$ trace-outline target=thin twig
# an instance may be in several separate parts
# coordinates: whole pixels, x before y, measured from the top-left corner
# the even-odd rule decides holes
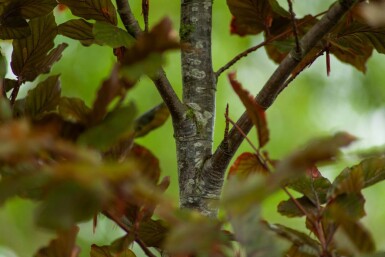
[[[230,118],[227,116],[226,115],[226,120],[230,122],[239,132],[249,144],[256,153],[259,153],[259,151],[254,145],[250,139],[248,138],[247,134],[243,132],[241,128]]]
[[[145,30],[143,31],[148,32],[149,30],[149,0],[142,0],[142,12],[145,26]]]
[[[13,106],[14,106],[16,100],[18,95],[19,91],[20,88],[22,83],[21,82],[19,79],[17,85],[13,88],[10,98],[10,105]]]
[[[295,40],[296,46],[296,51],[299,55],[301,52],[301,50],[299,42],[298,29],[295,18],[295,14],[293,10],[292,0],[287,0],[289,8],[289,11],[291,16],[292,28]]]
[[[292,31],[293,30],[289,29],[273,37],[267,39],[259,44],[248,49],[242,52],[229,61],[228,63],[219,69],[215,73],[216,78],[218,78],[223,72],[227,70],[240,60],[245,57],[249,54],[270,43],[274,41],[282,38],[288,34],[292,32]],[[306,24],[307,21],[302,21],[296,26],[300,26]],[[326,11],[318,14],[313,17],[318,17],[323,15],[327,12]]]

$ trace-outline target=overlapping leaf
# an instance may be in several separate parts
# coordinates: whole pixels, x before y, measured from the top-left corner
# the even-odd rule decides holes
[[[165,248],[167,251],[175,256],[182,256],[207,254],[210,256],[215,256],[215,251],[220,251],[222,247],[229,243],[228,238],[224,237],[224,233],[220,230],[222,225],[216,220],[201,216],[193,212],[190,217],[186,218],[185,220],[181,220],[178,226],[174,226],[166,240],[165,244]],[[189,240],[184,240],[185,238],[189,238]]]
[[[61,117],[66,121],[83,124],[83,125],[87,125],[89,118],[90,112],[91,112],[90,108],[88,108],[82,100],[77,98],[61,97],[59,103],[58,107],[58,111]]]
[[[121,139],[127,137],[133,136],[133,122],[136,115],[136,109],[134,105],[130,103],[130,105],[119,108],[110,112],[101,123],[89,129],[79,137],[78,141],[79,143],[94,147],[100,150],[105,151],[110,147],[117,143]]]
[[[230,222],[232,226],[234,231],[234,235],[236,239],[245,250],[246,256],[255,257],[278,257],[279,255],[277,249],[274,245],[272,236],[266,228],[261,220],[260,206],[256,205],[255,206],[251,206],[248,210],[241,213],[237,212],[232,212],[231,208],[227,210],[230,215]]]
[[[79,255],[80,249],[76,244],[76,239],[79,229],[76,225],[68,230],[58,233],[58,237],[50,242],[48,246],[40,249],[34,256],[35,257],[76,257]]]
[[[264,146],[269,140],[269,133],[264,109],[256,102],[254,98],[247,90],[243,89],[241,84],[236,80],[234,73],[230,73],[229,78],[230,82],[234,90],[238,95],[245,107],[249,116],[257,130],[257,134],[260,148]]]
[[[5,4],[6,6],[4,10],[2,15],[9,17],[11,16],[15,17],[18,15],[26,19],[31,19],[46,15],[52,11],[57,4],[56,0],[12,0]]]
[[[26,98],[25,109],[25,113],[31,117],[34,118],[41,114],[49,111],[54,110],[59,103],[60,98],[61,90],[59,75],[55,75],[57,76],[52,76],[48,78],[44,81],[40,83],[33,89],[29,91]]]
[[[328,193],[329,197],[334,197],[341,194],[348,193],[360,193],[362,189],[384,180],[385,178],[385,157],[379,157],[377,158],[370,158],[363,161],[359,164],[350,168],[347,168],[341,172],[339,176],[334,180],[333,184]]]
[[[14,40],[13,43],[13,49],[11,66],[14,74],[17,76],[20,81],[32,81],[40,74],[49,72],[50,69],[53,63],[60,59],[61,54],[67,45],[63,43],[51,51],[54,46],[54,40],[57,34],[57,29],[53,14],[51,13],[46,16],[33,19],[29,22],[32,34],[26,38]]]
[[[294,244],[298,246],[306,246],[312,249],[313,253],[317,253],[320,254],[321,252],[321,245],[315,240],[306,234],[291,228],[278,224],[267,224],[266,222],[266,225],[270,230],[274,232],[278,235],[290,241]]]
[[[290,199],[285,201],[281,201],[277,207],[277,210],[281,215],[289,217],[301,217],[305,215],[305,213],[301,210],[300,210],[296,204],[293,199]],[[296,198],[297,203],[299,203],[307,212],[308,213],[316,213],[317,211],[317,206],[306,197]]]
[[[279,176],[281,175],[290,178],[295,174],[302,175],[301,171],[304,172],[308,169],[312,167],[318,162],[322,162],[329,161],[336,157],[339,153],[340,148],[347,146],[356,140],[356,138],[349,134],[344,132],[340,132],[331,137],[327,137],[311,141],[306,146],[301,149],[294,152],[284,159],[278,163],[277,170],[275,176]],[[282,181],[283,178],[279,179]]]
[[[134,45],[126,50],[123,58],[121,62],[123,65],[122,73],[129,79],[135,81],[142,75],[146,74],[153,77],[159,70],[164,61],[162,57],[162,53],[168,50],[179,48],[179,43],[175,32],[172,27],[172,23],[169,18],[165,18],[153,27],[149,33],[143,33],[138,39]]]
[[[1,3],[0,16],[0,21],[2,26],[0,26],[0,39],[18,39],[29,36],[31,33],[31,31],[26,20],[24,19],[30,19],[46,15],[53,10],[53,9],[57,4],[55,0],[15,0],[11,1],[8,1],[4,3]]]
[[[73,19],[59,25],[58,28],[58,33],[62,35],[73,39],[78,40],[85,46],[88,46],[95,42],[95,39],[92,31],[93,29],[93,24],[90,23],[82,19]]]
[[[30,35],[31,33],[30,27],[25,19],[19,16],[13,17],[14,16],[8,17],[1,16],[0,19],[2,26],[0,26],[0,39],[18,39],[26,37]]]
[[[142,115],[135,120],[135,137],[141,137],[146,135],[152,131],[153,130],[163,125],[167,120],[170,115],[170,113],[167,107],[164,103],[160,103],[162,104],[158,105]]]
[[[268,174],[269,172],[265,164],[263,164],[259,157],[255,154],[247,152],[243,153],[239,156],[231,167],[229,171],[229,176],[233,175],[237,175],[241,177],[246,178],[250,175],[253,174]]]
[[[227,0],[227,4],[233,16],[233,19],[231,23],[231,32],[242,36],[252,34],[257,34],[263,31],[268,31],[271,26],[276,19],[282,19],[285,17],[290,17],[290,14],[280,7],[276,0]],[[291,20],[285,19],[289,22]]]
[[[120,252],[113,252],[110,248],[110,246],[98,246],[94,244],[91,247],[90,257],[133,257],[137,256],[134,253],[134,252],[127,248],[128,249],[123,250]]]
[[[342,19],[336,28],[332,30],[327,40],[331,44],[330,51],[332,53],[340,60],[350,64],[362,72],[366,72],[366,62],[371,55],[374,48],[380,53],[385,53],[385,27],[372,27],[367,24],[355,20],[348,23],[347,18]]]
[[[303,174],[305,175],[295,177],[294,179],[290,180],[287,184],[288,187],[302,194],[308,198],[314,205],[323,204],[327,201],[327,193],[331,186],[331,182],[327,179],[323,177],[314,178],[308,177],[310,176]]]
[[[93,26],[93,28],[92,32],[96,43],[102,45],[107,45],[113,48],[124,47],[128,47],[132,45],[134,41],[134,39],[132,36],[122,29],[121,29],[116,26],[112,25],[109,23],[97,21]]]
[[[110,23],[117,26],[117,15],[116,10],[114,6],[110,0],[59,0],[58,2],[67,6],[68,6],[72,13],[77,16],[81,17],[85,19],[92,19],[98,21],[102,21]]]

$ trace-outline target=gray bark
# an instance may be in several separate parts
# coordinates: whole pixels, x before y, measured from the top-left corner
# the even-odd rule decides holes
[[[183,102],[188,108],[183,121],[174,125],[178,156],[178,170],[180,194],[180,206],[183,208],[195,209],[207,216],[216,216],[216,212],[209,207],[208,200],[213,197],[205,191],[205,187],[204,180],[201,175],[201,171],[206,160],[210,158],[212,152],[213,130],[215,114],[215,101],[216,81],[212,67],[211,46],[212,6],[212,0],[182,0],[181,7],[181,23],[180,27],[181,46],[182,77],[183,79]],[[218,198],[217,194],[214,198]]]
[[[180,193],[180,208],[194,209],[207,216],[216,217],[218,208],[210,204],[212,200],[219,200],[226,170],[230,161],[244,138],[236,127],[232,129],[212,156],[213,129],[215,116],[215,105],[216,77],[212,67],[211,44],[212,6],[213,0],[181,0],[181,24],[180,28],[183,88],[183,104],[178,98],[163,71],[152,78],[159,92],[170,111],[173,119],[174,133],[177,147],[178,173]],[[284,88],[285,83],[292,72],[303,58],[334,26],[340,19],[359,0],[339,0],[322,18],[300,41],[300,51],[293,50],[282,62],[267,82],[255,99],[262,106],[266,109],[270,107]],[[119,13],[128,31],[136,36],[142,32],[132,14],[127,0],[116,0]],[[247,134],[253,125],[245,112],[236,123]]]

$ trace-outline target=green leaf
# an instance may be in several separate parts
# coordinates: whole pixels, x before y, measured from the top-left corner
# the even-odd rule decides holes
[[[327,179],[323,177],[312,178],[304,174],[305,175],[298,176],[288,182],[287,185],[290,188],[302,194],[308,198],[314,205],[326,203],[327,199],[327,193],[331,186],[331,182]]]
[[[3,97],[4,96],[0,96],[0,124],[5,121],[10,120],[12,117],[12,109],[10,105],[10,103],[8,99]]]
[[[51,12],[49,15],[42,17],[33,19],[29,22],[32,34],[26,38],[13,40],[13,49],[11,66],[14,74],[17,76],[20,81],[32,81],[40,74],[49,72],[52,65],[61,58],[61,54],[67,46],[67,44],[62,44],[50,51],[54,46],[54,40],[57,34],[57,29],[53,14]]]
[[[88,46],[94,43],[95,39],[92,31],[94,25],[88,22],[83,19],[73,19],[59,25],[58,28],[58,34],[77,40],[79,40],[84,46]]]
[[[211,256],[211,252],[219,251],[225,244],[229,243],[228,238],[224,237],[224,234],[221,230],[222,224],[218,221],[201,215],[197,213],[192,213],[188,216],[178,222],[177,226],[173,226],[169,234],[166,239],[165,246],[164,246],[167,252],[171,253],[172,256],[188,256],[192,255],[197,256]]]
[[[233,175],[237,175],[243,178],[247,178],[249,175],[254,174],[260,174],[264,175],[269,174],[269,172],[266,166],[256,154],[246,152],[244,153],[243,153],[239,156],[231,167],[229,171],[229,176]]]
[[[150,220],[143,222],[140,223],[138,234],[140,239],[144,242],[147,247],[155,247],[160,248],[162,247],[167,235],[169,231],[169,227],[166,225],[164,221],[160,220],[156,220],[150,219]]]
[[[91,125],[97,124],[105,118],[109,104],[117,97],[122,94],[122,91],[124,91],[125,87],[124,81],[119,77],[118,70],[117,66],[115,66],[111,73],[109,78],[104,81],[102,85],[97,92],[97,96],[93,104],[92,111],[90,115]]]
[[[130,105],[122,107],[113,111],[109,113],[103,121],[98,125],[89,129],[79,137],[78,142],[98,149],[104,151],[108,150],[108,148],[117,143],[119,139],[123,139],[133,133],[133,121],[136,114],[136,109],[132,103]]]
[[[269,140],[269,132],[265,115],[265,110],[256,102],[254,98],[247,90],[243,89],[242,85],[237,81],[235,77],[235,73],[230,73],[228,77],[232,86],[234,90],[237,94],[246,108],[248,115],[252,121],[257,130],[257,134],[259,142],[259,148],[263,147]]]
[[[288,217],[301,217],[305,215],[297,206],[294,202],[293,199],[290,199],[285,201],[281,201],[277,207],[277,211],[282,215]],[[297,198],[296,200],[307,212],[308,213],[316,213],[317,211],[317,207],[306,197],[300,197],[302,198]]]
[[[136,257],[136,255],[130,249],[126,249],[118,253],[113,253],[113,252],[110,247],[111,246],[98,246],[94,244],[90,246],[92,247],[91,248],[90,257]]]
[[[345,194],[339,195],[325,207],[324,214],[328,219],[334,220],[338,221],[340,216],[344,216],[348,217],[351,221],[358,220],[366,215],[364,208],[365,200],[362,194],[358,194]]]
[[[278,257],[279,255],[273,239],[271,235],[264,225],[261,220],[260,207],[258,206],[253,206],[246,211],[242,212],[232,212],[231,207],[228,211],[230,215],[230,222],[233,228],[235,238],[246,251],[246,256],[255,257]]]
[[[285,252],[284,256],[287,257],[318,257],[319,255],[318,253],[311,249],[305,246],[296,246],[294,243],[287,252]]]
[[[310,247],[313,251],[319,254],[321,254],[321,246],[318,241],[315,240],[308,235],[306,234],[291,228],[285,226],[280,224],[270,224],[266,223],[266,225],[270,230],[274,232],[278,235],[288,240],[298,246],[306,246]]]
[[[370,158],[363,161],[359,164],[350,168],[347,168],[342,171],[339,176],[337,176],[332,185],[328,193],[328,197],[332,197],[333,198],[341,194],[348,193],[360,193],[362,189],[368,187],[385,179],[385,157],[379,157],[377,158]]]
[[[102,187],[96,183],[90,183],[94,181],[79,181],[68,179],[70,180],[64,180],[56,183],[43,202],[38,208],[36,217],[38,225],[45,228],[54,229],[67,229],[79,222],[88,220],[93,217],[94,214],[101,210],[103,200],[105,196],[103,196],[104,192]]]
[[[55,109],[59,103],[60,98],[61,90],[59,75],[49,77],[44,81],[40,83],[33,89],[29,91],[26,97],[26,101],[25,106],[26,114],[34,118],[35,118],[44,113]]]
[[[385,53],[385,27],[373,27],[359,21],[348,22],[349,18],[347,14],[331,32],[327,39],[328,43],[331,43],[330,52],[332,53],[341,61],[352,65],[360,71],[365,72],[366,70],[366,63],[372,53],[373,48],[377,50],[380,53]]]
[[[170,115],[170,113],[167,107],[164,103],[161,103],[147,112],[142,115],[135,120],[135,137],[141,137],[147,135],[147,134],[163,125],[167,120]]]
[[[58,110],[61,117],[66,121],[68,121],[74,123],[79,123],[85,125],[87,125],[89,119],[89,115],[91,111],[85,104],[82,99],[66,97],[61,97],[59,103]]]
[[[363,253],[373,253],[375,250],[375,244],[373,239],[369,231],[360,223],[358,221],[354,222],[348,219],[340,220],[340,224],[342,229],[359,251]]]
[[[67,6],[68,6],[72,13],[76,16],[78,16],[88,20],[88,19],[92,19],[98,21],[102,21],[110,23],[117,26],[117,15],[116,10],[114,6],[110,0],[58,0],[58,2]]]
[[[23,18],[19,16],[13,16],[7,17],[1,16],[0,19],[2,26],[0,26],[0,39],[19,39],[24,38],[31,35],[31,30],[26,20]]]
[[[11,90],[17,86],[18,86],[18,82],[17,80],[9,79],[5,78],[3,82],[4,82],[3,86],[4,86],[6,92],[10,91]]]
[[[109,248],[112,253],[118,254],[123,252],[129,248],[133,243],[135,239],[135,236],[132,234],[127,234],[115,240],[110,244]]]
[[[48,246],[40,249],[33,257],[75,257],[79,256],[80,248],[76,246],[76,239],[79,229],[76,225],[68,230],[59,232],[57,239],[52,240]]]
[[[7,72],[7,61],[5,57],[0,51],[0,79],[4,79]],[[0,49],[1,51],[1,47]]]
[[[96,23],[94,24],[92,32],[96,43],[102,45],[107,45],[113,48],[116,48],[124,46],[125,47],[130,47],[134,42],[134,38],[124,30],[117,27],[109,23],[96,21]]]

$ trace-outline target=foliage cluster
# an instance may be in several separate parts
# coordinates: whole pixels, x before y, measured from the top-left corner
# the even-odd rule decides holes
[[[76,245],[77,223],[93,218],[96,230],[98,214],[103,214],[117,224],[127,234],[108,245],[94,245],[89,249],[91,257],[136,256],[130,247],[136,242],[147,256],[156,256],[154,252],[175,256],[282,256],[276,245],[275,236],[286,238],[291,243],[284,256],[296,257],[313,256],[379,256],[369,232],[360,221],[365,216],[363,190],[385,179],[385,158],[381,155],[372,156],[352,167],[344,169],[333,182],[322,176],[317,166],[337,160],[340,148],[348,146],[356,139],[347,133],[339,133],[331,137],[315,140],[281,160],[273,160],[261,148],[269,142],[269,133],[264,110],[236,79],[234,73],[229,74],[229,82],[242,101],[258,133],[259,147],[252,153],[244,153],[237,158],[229,173],[229,178],[220,201],[211,203],[224,209],[224,217],[217,220],[206,217],[191,210],[178,210],[163,194],[169,185],[168,177],[162,179],[158,159],[145,147],[135,143],[135,139],[143,136],[162,125],[170,115],[167,108],[163,103],[138,116],[134,103],[125,103],[124,99],[142,75],[155,76],[163,63],[162,54],[166,51],[190,46],[181,46],[169,20],[165,18],[149,30],[147,22],[145,31],[136,38],[131,33],[118,27],[118,13],[111,0],[0,0],[0,39],[12,41],[13,50],[10,64],[16,79],[6,78],[8,62],[1,55],[0,80],[0,205],[15,196],[39,202],[36,218],[37,226],[57,232],[57,238],[36,253],[38,257],[78,256],[80,251]],[[254,49],[264,46],[270,58],[279,63],[289,54],[295,55],[300,52],[298,38],[309,32],[320,16],[307,16],[295,20],[292,11],[286,11],[274,0],[227,0],[228,6],[234,17],[231,23],[231,32],[241,35],[264,33],[266,41]],[[55,46],[54,39],[59,34],[77,40],[83,45],[99,44],[110,47],[118,60],[109,77],[100,86],[92,106],[87,106],[81,99],[62,96],[60,75],[44,76],[61,57],[67,45],[62,43]],[[341,19],[334,29],[311,50],[292,73],[287,84],[323,53],[333,54],[343,62],[349,63],[361,71],[365,71],[365,64],[374,49],[381,53],[385,52],[385,28],[369,26],[360,14],[361,2]],[[261,202],[277,190],[284,190],[289,197],[278,205],[278,213],[288,217],[303,217],[310,234],[279,224],[271,224],[261,218],[260,211]],[[54,9],[59,3],[61,8],[69,8],[76,18],[57,25],[54,16]],[[29,91],[25,98],[18,98],[19,89],[27,82],[37,82],[36,87]],[[336,237],[338,233],[344,234],[350,243],[347,247]],[[148,1],[143,1],[144,17],[148,12]],[[234,124],[226,112],[227,125]],[[217,77],[229,67],[216,72]],[[224,137],[228,138],[228,127]]]

